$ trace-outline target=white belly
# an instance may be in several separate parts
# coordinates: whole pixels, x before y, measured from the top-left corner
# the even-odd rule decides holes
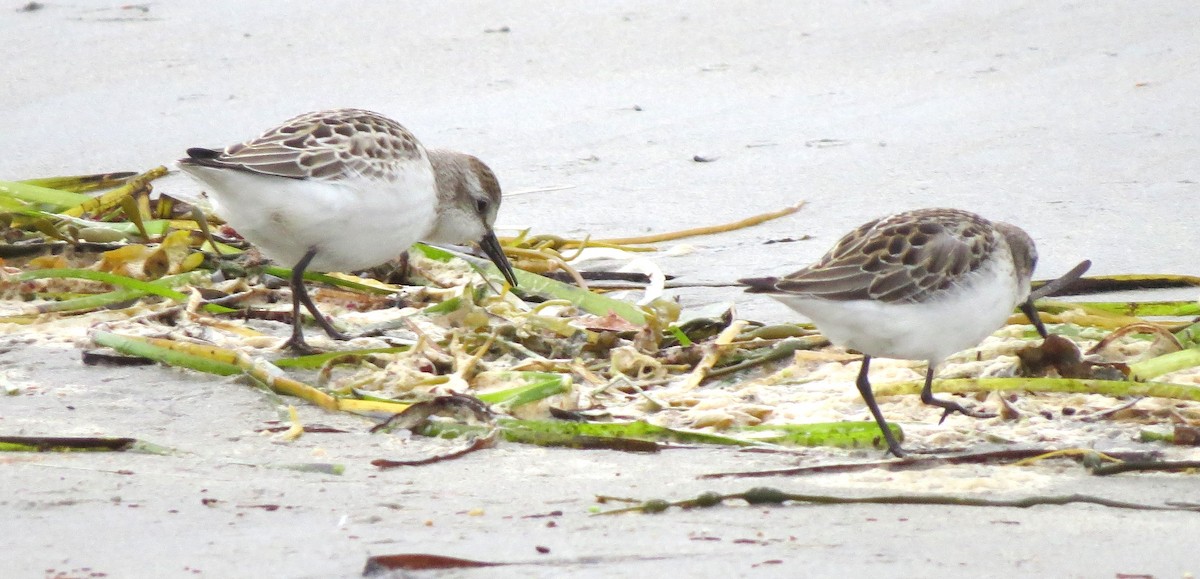
[[[268,257],[286,267],[293,267],[311,247],[318,250],[308,269],[316,271],[348,271],[375,266],[397,256],[432,230],[436,217],[436,190],[432,167],[425,161],[413,165],[394,181],[358,179],[329,182],[271,177],[240,171],[184,166],[184,170],[207,185],[215,212]]]
[[[1025,299],[1028,288],[1019,289],[1010,262],[998,259],[995,266],[980,272],[969,284],[940,295],[938,300],[929,302],[890,304],[866,300],[837,302],[794,295],[771,295],[776,299],[810,319],[831,342],[872,356],[938,362],[954,353],[976,345],[1004,324],[1016,305]]]

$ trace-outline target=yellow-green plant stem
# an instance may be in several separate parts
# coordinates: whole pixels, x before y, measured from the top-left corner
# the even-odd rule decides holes
[[[1143,382],[1056,378],[965,378],[961,379],[937,380],[932,384],[934,392],[959,394],[977,392],[1006,391],[1026,391],[1046,393],[1085,393],[1100,394],[1117,397],[1132,396],[1144,396],[1193,401],[1200,401],[1200,387],[1160,382]],[[876,396],[918,395],[924,382],[909,382],[875,385],[874,390]]]

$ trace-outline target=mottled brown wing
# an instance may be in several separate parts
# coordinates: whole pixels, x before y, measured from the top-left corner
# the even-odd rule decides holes
[[[817,263],[783,278],[774,285],[777,291],[840,301],[871,299],[887,303],[918,302],[957,283],[965,275],[976,270],[995,246],[996,241],[989,223],[976,215],[958,210],[921,210],[896,215],[865,224],[844,237]]]
[[[373,112],[355,109],[339,109],[305,114],[294,118],[250,141],[229,146],[222,151],[202,149],[188,149],[189,158],[181,162],[214,167],[241,170],[268,175],[299,179],[313,178],[334,180],[345,177],[365,177],[388,180],[395,172],[396,163],[420,159],[424,150],[410,131],[394,121]]]

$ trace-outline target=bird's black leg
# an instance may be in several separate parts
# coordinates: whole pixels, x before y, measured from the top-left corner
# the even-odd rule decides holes
[[[319,311],[307,293],[303,278],[304,271],[316,254],[316,248],[310,248],[298,263],[293,267],[290,281],[293,297],[293,333],[287,344],[290,348],[302,352],[310,352],[314,351],[303,338],[301,310],[299,305],[303,304],[313,316],[315,320],[330,337],[339,340],[345,340],[349,337],[335,329],[325,316]]]
[[[939,422],[940,425],[952,412],[958,412],[976,418],[989,418],[996,415],[965,408],[956,402],[940,399],[933,396],[932,391],[932,382],[937,363],[936,361],[930,361],[929,364],[923,389],[920,396],[923,403],[939,407],[945,410]]]
[[[864,355],[856,384],[862,396],[881,431],[888,446],[888,451],[899,458],[905,457],[905,453],[896,439],[881,412],[875,400],[868,378],[868,370],[871,357]]]

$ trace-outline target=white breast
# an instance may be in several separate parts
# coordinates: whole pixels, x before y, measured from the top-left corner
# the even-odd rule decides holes
[[[317,255],[308,267],[315,271],[348,271],[375,266],[397,256],[432,230],[436,215],[437,199],[433,171],[426,158],[399,172],[396,179],[389,181],[354,178],[331,181],[287,179],[246,172],[185,165],[181,168],[207,185],[216,213],[267,256],[285,267],[292,267],[311,248],[317,248]]]
[[[787,294],[771,294],[774,298],[811,319],[825,336],[838,345],[856,350],[872,356],[937,362],[956,352],[974,346],[1003,325],[1017,304],[1024,299],[1028,288],[1020,289],[1010,259],[993,259],[962,285],[937,294],[937,299],[925,302],[890,304],[871,300],[831,301]]]

